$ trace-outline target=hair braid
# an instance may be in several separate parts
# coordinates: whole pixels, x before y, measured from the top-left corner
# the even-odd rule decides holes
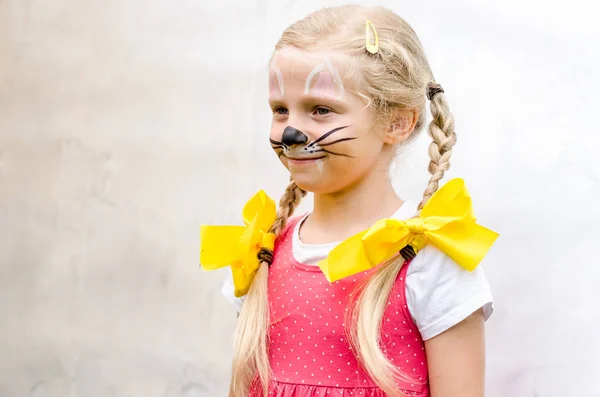
[[[426,203],[437,190],[439,186],[439,181],[443,178],[444,172],[448,170],[450,166],[450,159],[452,152],[452,148],[456,142],[456,135],[454,129],[454,116],[450,113],[448,104],[442,90],[435,93],[431,98],[430,107],[433,118],[429,125],[429,132],[433,140],[429,147],[429,152],[430,160],[428,168],[431,175],[428,185],[426,188],[422,199],[418,206],[419,213]]]
[[[274,234],[278,235],[284,227],[287,221],[292,215],[302,199],[306,194],[306,191],[297,186],[295,182],[291,180],[280,200],[277,215],[277,217],[270,230]]]
[[[236,329],[232,376],[229,397],[246,397],[252,389],[260,387],[263,391],[264,396],[268,395],[270,371],[267,344],[269,317],[269,310],[267,297],[268,277],[268,268],[272,261],[273,251],[262,248],[258,255],[261,264],[249,291],[239,316]],[[280,200],[276,219],[270,229],[271,232],[278,236],[306,193],[292,179]]]

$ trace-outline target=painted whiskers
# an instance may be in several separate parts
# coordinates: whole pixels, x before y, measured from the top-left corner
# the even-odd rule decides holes
[[[285,134],[281,142],[271,139],[270,140],[273,150],[274,148],[279,156],[283,155],[288,156],[308,157],[312,154],[319,153],[325,153],[338,156],[347,157],[353,157],[353,156],[335,151],[330,150],[329,147],[339,143],[356,139],[358,137],[348,137],[342,138],[328,142],[322,142],[335,133],[350,126],[341,126],[333,129],[327,132],[320,137],[313,141],[305,144],[301,147],[296,147],[298,142],[307,141],[306,135],[299,130],[293,129],[295,134],[300,135],[291,140],[285,140]],[[286,127],[287,130],[294,127]]]

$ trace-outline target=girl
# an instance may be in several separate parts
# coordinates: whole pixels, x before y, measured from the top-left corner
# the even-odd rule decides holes
[[[492,312],[492,296],[482,269],[474,269],[497,235],[475,224],[469,209],[469,198],[460,180],[452,181],[436,193],[456,141],[454,122],[442,89],[435,81],[417,35],[405,21],[389,10],[351,5],[319,10],[287,28],[276,46],[270,65],[269,101],[273,114],[270,142],[279,159],[291,174],[291,181],[281,199],[276,215],[274,203],[261,192],[243,209],[247,227],[203,227],[201,263],[207,270],[230,264],[233,276],[223,291],[239,309],[230,397],[263,396],[293,397],[406,396],[481,397],[484,393],[484,322]],[[411,141],[424,126],[427,98],[433,117],[428,129],[433,141],[429,148],[431,177],[419,204],[403,200],[393,190],[388,171],[397,147]],[[314,211],[292,219],[292,214],[307,190],[314,193]],[[458,213],[460,220],[439,226]]]

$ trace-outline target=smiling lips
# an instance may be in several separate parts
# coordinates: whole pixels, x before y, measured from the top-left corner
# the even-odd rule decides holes
[[[312,157],[290,157],[283,155],[287,157],[290,163],[295,164],[302,165],[315,163],[316,161],[325,157],[326,156]]]

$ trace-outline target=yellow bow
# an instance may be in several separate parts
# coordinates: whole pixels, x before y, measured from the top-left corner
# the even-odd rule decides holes
[[[398,254],[401,249],[410,244],[416,252],[428,241],[445,253],[466,270],[471,271],[476,268],[498,236],[495,232],[477,224],[472,212],[471,199],[462,179],[453,179],[437,191],[426,204],[418,217],[404,221],[393,219],[383,219],[378,221],[370,228],[353,236],[336,246],[323,261],[319,262],[319,266],[328,280],[332,282],[372,268]]]
[[[276,219],[276,206],[274,201],[261,190],[247,202],[243,210],[243,215],[245,226],[201,226],[201,239],[200,262],[202,267],[206,270],[213,270],[230,265],[232,271],[234,286],[234,293],[236,297],[244,296],[248,291],[258,269],[260,265],[257,255],[261,248],[267,248],[273,251],[275,239],[275,234],[267,232]]]

